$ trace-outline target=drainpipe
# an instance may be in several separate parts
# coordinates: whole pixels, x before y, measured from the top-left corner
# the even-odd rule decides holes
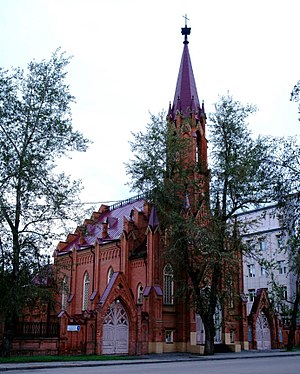
[[[72,291],[73,275],[73,255],[72,257],[71,253],[69,253],[69,257],[71,260],[71,267],[70,282],[70,290],[69,294],[71,295]]]
[[[93,275],[92,288],[93,292],[95,291],[94,287],[95,279],[95,252],[93,247],[91,248],[91,252],[93,255]]]
[[[91,252],[93,256],[93,274],[92,287],[93,293],[95,290],[95,251],[93,247],[91,248]],[[96,328],[97,324],[97,313],[95,319],[94,335],[93,340],[94,338],[94,355],[96,355],[96,336],[97,336],[95,328]],[[86,322],[86,344],[87,342],[87,331],[88,327],[87,320]]]

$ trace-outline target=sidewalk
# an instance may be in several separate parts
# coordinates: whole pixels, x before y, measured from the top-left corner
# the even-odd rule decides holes
[[[265,351],[256,351],[252,350],[250,351],[244,351],[237,353],[217,353],[212,356],[202,356],[186,353],[158,354],[154,354],[142,356],[138,356],[132,359],[99,361],[85,361],[51,362],[39,363],[41,362],[33,363],[10,363],[0,364],[0,371],[26,370],[43,369],[55,369],[63,367],[82,367],[101,366],[124,365],[148,364],[157,363],[173,362],[194,361],[222,360],[263,358],[268,357],[278,357],[299,356],[300,361],[300,351],[292,352],[288,352],[279,350]]]

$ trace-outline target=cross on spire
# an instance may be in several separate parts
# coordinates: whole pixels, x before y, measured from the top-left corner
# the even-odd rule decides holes
[[[187,21],[191,20],[189,19],[188,18],[186,13],[183,17],[185,20],[185,27],[187,27]]]
[[[189,20],[187,16],[188,15],[183,16],[184,20],[185,18],[185,27],[181,29],[181,34],[184,35],[184,42],[182,43],[187,44],[189,43],[187,37],[189,35],[190,35],[191,30],[192,29],[187,27],[187,21]]]

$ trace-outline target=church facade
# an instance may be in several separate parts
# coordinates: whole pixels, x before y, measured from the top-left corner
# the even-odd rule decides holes
[[[62,282],[62,293],[59,298],[60,307],[60,354],[83,352],[89,354],[138,354],[172,352],[173,351],[203,353],[204,331],[201,319],[190,306],[174,297],[176,286],[174,281],[172,265],[165,260],[164,251],[164,237],[161,231],[156,210],[140,197],[135,197],[111,206],[102,205],[97,212],[63,242],[60,242],[55,253],[55,267],[60,271]],[[204,105],[200,105],[189,52],[187,37],[191,30],[186,27],[181,31],[184,36],[184,46],[173,103],[170,107],[167,119],[187,137],[191,139],[190,153],[187,157],[189,162],[202,163],[201,187],[203,192],[209,192],[209,174],[207,167],[206,119]],[[229,311],[217,310],[215,318],[219,321],[215,343],[228,346],[233,350],[248,349],[248,332],[245,303],[240,297],[238,303]],[[242,276],[236,287],[239,294],[243,293]]]
[[[59,243],[54,255],[54,264],[62,282],[61,293],[57,298],[59,325],[60,330],[57,350],[59,354],[122,354],[137,355],[151,353],[179,352],[204,353],[204,329],[201,319],[189,304],[175,297],[176,287],[172,265],[165,260],[164,247],[165,240],[155,207],[151,206],[141,197],[137,196],[110,206],[104,205],[63,241]],[[191,30],[186,27],[181,30],[184,37],[184,46],[173,103],[169,108],[167,120],[191,140],[190,152],[187,156],[189,162],[202,163],[201,175],[195,175],[199,180],[199,188],[204,193],[209,193],[209,173],[207,165],[206,118],[204,106],[199,100],[190,57],[187,37]],[[235,304],[222,309],[217,307],[215,318],[217,327],[214,345],[236,351],[250,348],[256,348],[251,328],[260,314],[261,310],[266,307],[266,301],[257,302],[250,325],[247,318],[246,307],[247,300],[243,293],[242,259],[240,259],[240,273],[235,286],[237,296]],[[271,323],[273,327],[273,349],[279,346],[277,321]],[[273,318],[269,312],[268,318]]]

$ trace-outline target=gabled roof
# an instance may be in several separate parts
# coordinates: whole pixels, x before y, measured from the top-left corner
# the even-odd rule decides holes
[[[124,223],[124,219],[131,220],[132,212],[135,210],[143,212],[144,201],[145,200],[138,196],[120,202],[111,206],[105,207],[105,209],[100,208],[94,215],[96,218],[92,220],[86,220],[83,226],[76,230],[76,233],[69,236],[67,242],[59,244],[57,248],[57,254],[64,254],[70,252],[74,247],[77,249],[85,249],[93,245],[97,241],[101,244],[108,243],[117,240],[119,240],[123,232]],[[103,230],[105,230],[105,235],[103,235]],[[80,230],[83,234],[81,236]]]

